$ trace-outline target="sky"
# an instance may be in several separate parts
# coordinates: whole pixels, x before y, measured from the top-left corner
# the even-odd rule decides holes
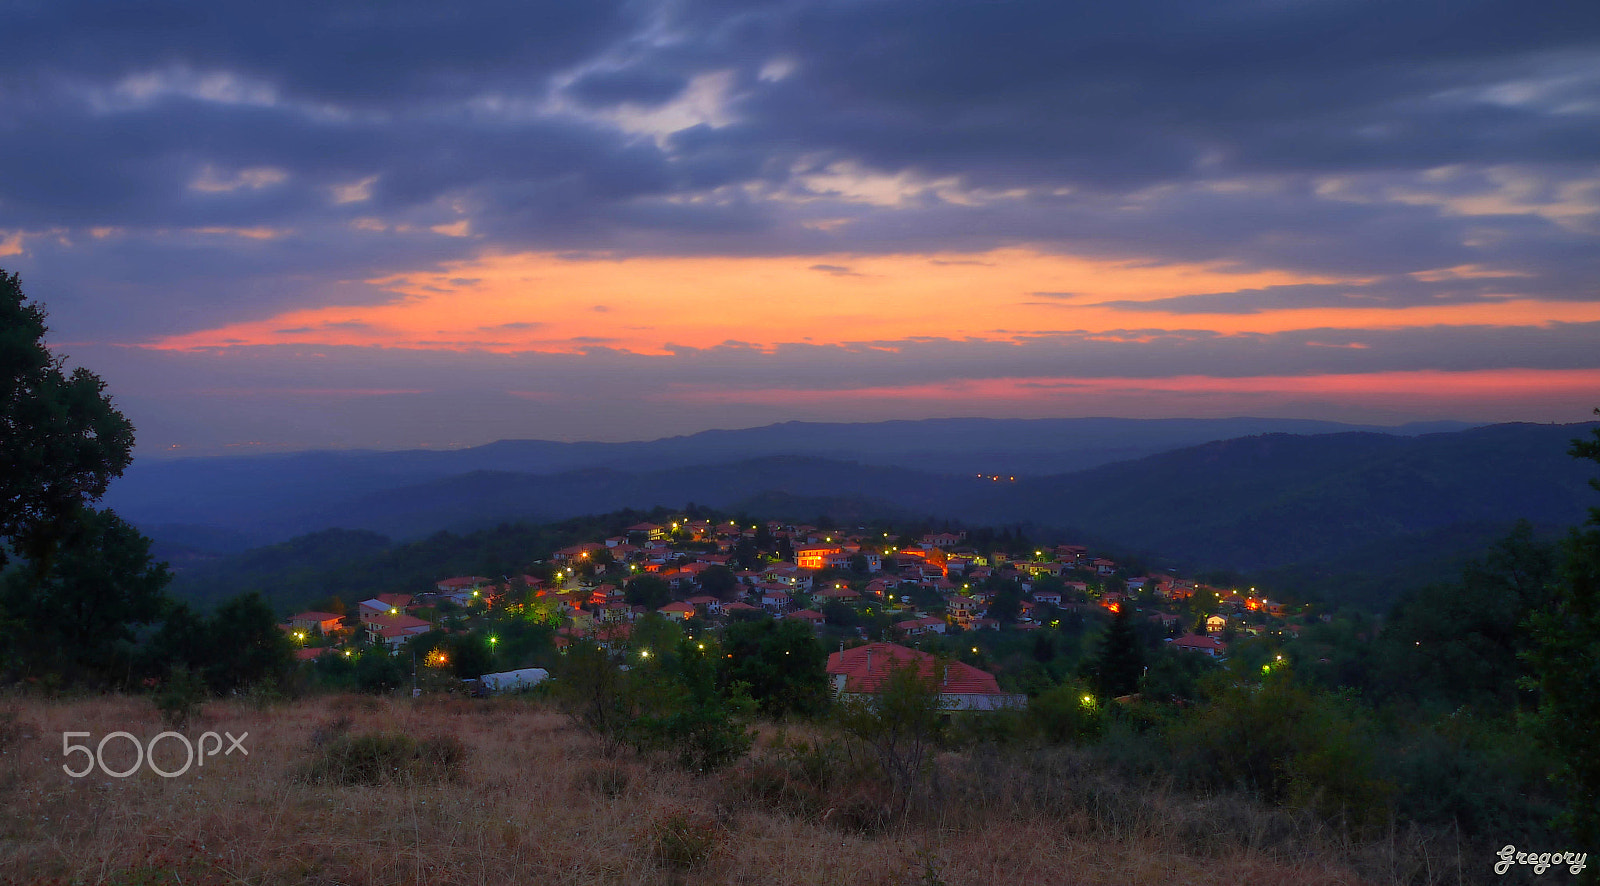
[[[99,374],[138,430],[141,457],[328,448],[452,447],[508,438],[632,440],[793,420],[854,421],[960,416],[1289,417],[1394,424],[1417,420],[1582,422],[1600,402],[1600,3],[1384,0],[993,0],[418,2],[138,3],[0,0],[0,261],[47,310],[56,353]]]

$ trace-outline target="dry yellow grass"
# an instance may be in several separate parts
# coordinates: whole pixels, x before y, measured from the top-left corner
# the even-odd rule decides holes
[[[1364,881],[1332,853],[1296,849],[1293,854],[1245,845],[1196,847],[1157,815],[1121,826],[1080,809],[1043,817],[1005,799],[965,800],[959,809],[877,836],[847,833],[820,821],[796,819],[755,805],[730,803],[727,776],[697,777],[624,754],[609,762],[559,714],[516,700],[317,698],[261,710],[229,702],[212,702],[189,731],[248,732],[249,757],[216,758],[171,780],[145,770],[122,780],[96,773],[75,780],[62,772],[62,731],[129,732],[146,740],[163,730],[159,718],[145,698],[108,697],[77,700],[0,702],[15,726],[0,761],[0,882],[114,884],[592,884],[914,884],[930,870],[947,886],[1003,884],[1356,884]],[[320,726],[348,716],[352,731],[400,730],[415,737],[455,735],[469,750],[461,783],[344,787],[297,780]],[[666,865],[652,841],[659,822],[673,815],[710,823],[713,847],[704,862],[685,872]],[[958,754],[941,761],[947,767],[964,765]]]

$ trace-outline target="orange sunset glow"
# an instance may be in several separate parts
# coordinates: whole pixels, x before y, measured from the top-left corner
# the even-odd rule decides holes
[[[569,257],[536,253],[493,255],[441,269],[367,281],[397,295],[391,303],[368,306],[329,306],[162,338],[148,347],[186,349],[295,344],[575,354],[599,346],[646,354],[668,354],[670,347],[706,348],[733,341],[766,348],[784,342],[881,344],[926,338],[1014,340],[1061,330],[1096,333],[1155,327],[1237,334],[1264,334],[1311,328],[1423,327],[1441,325],[1527,325],[1600,321],[1600,304],[1525,299],[1403,308],[1301,308],[1249,314],[1183,314],[1100,305],[1298,284],[1365,283],[1278,271],[1236,271],[1216,265],[1113,262],[1012,249],[976,254],[732,258],[724,257]],[[1462,275],[1461,271],[1431,271],[1418,278]]]

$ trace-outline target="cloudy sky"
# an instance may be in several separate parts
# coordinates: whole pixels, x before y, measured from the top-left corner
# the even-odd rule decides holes
[[[1395,423],[1416,419],[1581,421],[1600,400],[1600,5],[1591,0],[1412,2],[1408,0],[986,0],[491,2],[136,3],[0,0],[0,264],[48,307],[55,349],[100,373],[137,426],[146,455],[339,446],[453,446],[509,437],[627,440],[793,419],[854,421],[942,416],[1291,416]]]

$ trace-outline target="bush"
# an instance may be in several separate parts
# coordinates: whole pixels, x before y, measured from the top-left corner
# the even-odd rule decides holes
[[[164,725],[170,730],[183,731],[197,714],[209,695],[206,682],[197,674],[182,665],[174,668],[152,697],[152,701],[162,717]]]
[[[1376,746],[1368,723],[1353,706],[1336,697],[1316,694],[1294,684],[1286,668],[1257,685],[1234,684],[1219,688],[1208,708],[1179,723],[1172,733],[1174,752],[1196,780],[1218,787],[1251,789],[1268,802],[1308,807],[1330,819],[1340,820],[1355,832],[1374,828],[1386,819],[1393,786],[1376,773]]]
[[[951,712],[944,739],[947,748],[957,748],[983,744],[1010,745],[1026,743],[1036,738],[1040,731],[1025,709],[1002,709],[992,711]]]
[[[721,782],[729,792],[728,805],[737,806],[756,804],[783,815],[822,822],[847,831],[877,832],[886,828],[891,821],[891,801],[888,785],[875,765],[862,755],[851,755],[843,743],[835,737],[811,742],[803,740],[789,741],[781,732],[763,755],[749,763]]]
[[[708,772],[725,768],[743,756],[752,745],[753,736],[744,725],[755,706],[738,684],[720,692],[716,684],[716,666],[704,651],[681,639],[673,656],[658,655],[650,665],[642,665],[629,672],[639,713],[625,728],[627,739],[638,751],[666,750],[675,754],[679,767],[699,772]]]
[[[579,776],[579,785],[609,799],[615,799],[627,792],[631,779],[629,771],[613,763],[602,763],[586,770]]]
[[[674,870],[689,870],[702,866],[710,859],[722,837],[722,829],[713,821],[686,810],[679,809],[670,811],[653,823],[650,830],[650,844],[657,861]]]
[[[1103,705],[1088,689],[1074,683],[1065,683],[1040,695],[1031,701],[1027,714],[1028,718],[1039,730],[1046,740],[1055,743],[1081,745],[1093,741],[1102,731],[1104,718]]]
[[[401,732],[376,732],[354,735],[343,734],[332,737],[321,745],[301,775],[309,783],[329,783],[341,785],[373,785],[390,781],[411,784],[461,780],[466,751],[459,740],[451,736],[427,738],[419,741]]]

